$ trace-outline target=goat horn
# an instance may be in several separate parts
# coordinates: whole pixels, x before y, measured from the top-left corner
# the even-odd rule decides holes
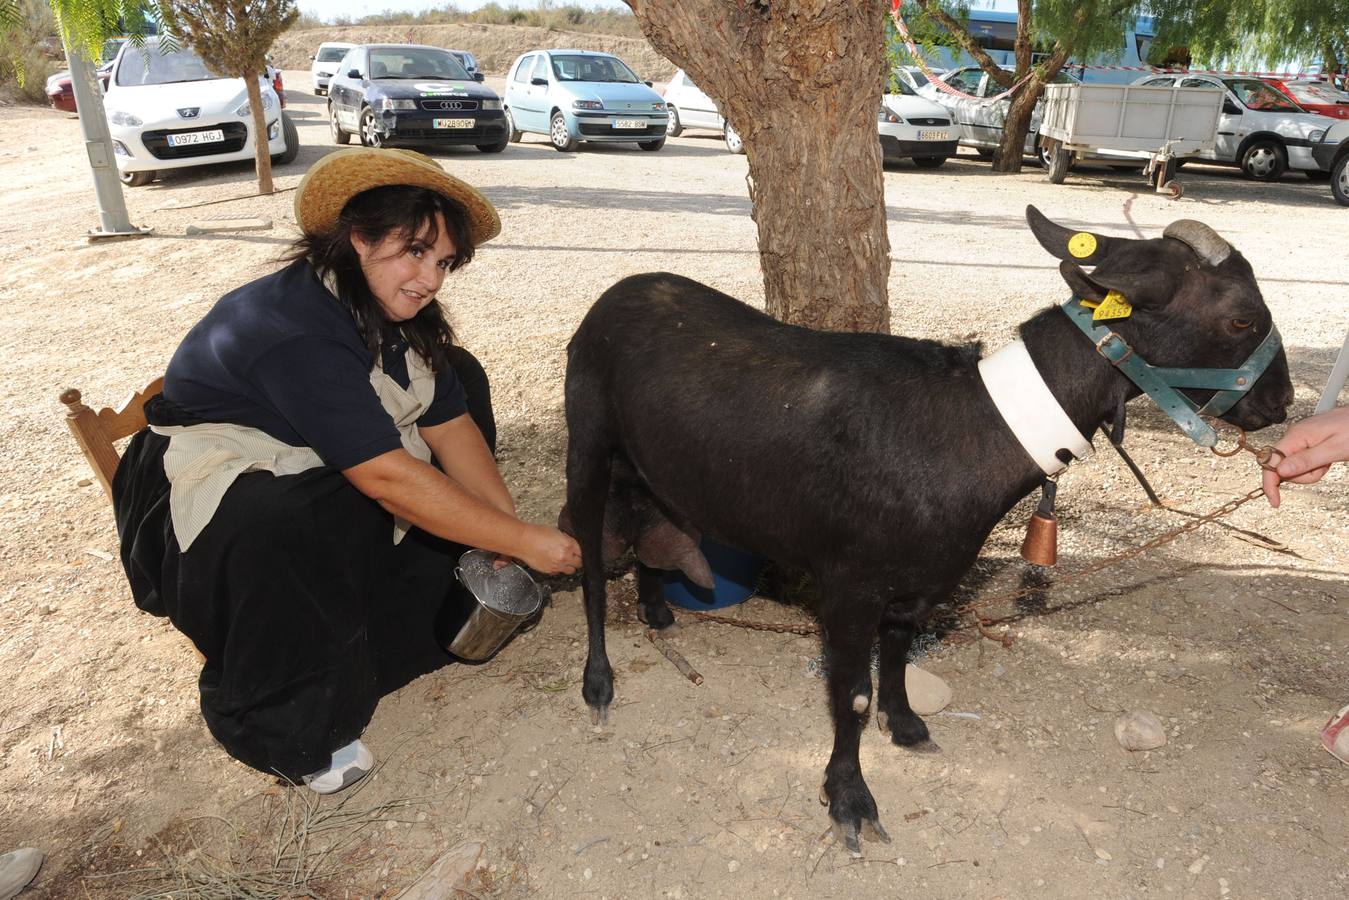
[[[1195,220],[1183,219],[1171,223],[1164,231],[1164,236],[1178,240],[1186,244],[1210,265],[1217,266],[1229,257],[1233,249],[1229,243],[1208,226]]]

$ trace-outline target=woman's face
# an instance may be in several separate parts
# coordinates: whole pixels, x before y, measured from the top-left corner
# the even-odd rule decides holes
[[[436,241],[430,244],[426,237],[432,231],[428,224],[405,249],[403,237],[395,233],[388,234],[375,243],[354,232],[351,236],[352,244],[358,255],[368,285],[387,319],[393,322],[408,321],[434,300],[451,265],[457,249],[441,214],[437,213],[435,219]]]

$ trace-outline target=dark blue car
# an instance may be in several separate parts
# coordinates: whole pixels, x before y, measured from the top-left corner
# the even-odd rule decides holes
[[[470,76],[456,56],[445,50],[427,45],[356,45],[349,50],[329,83],[328,115],[334,143],[346,144],[354,133],[366,147],[379,147],[400,144],[470,144],[487,153],[502,152],[508,143],[508,129],[498,94],[481,85],[482,74]]]

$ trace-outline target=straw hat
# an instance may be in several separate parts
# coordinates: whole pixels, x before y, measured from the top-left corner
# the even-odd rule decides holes
[[[466,210],[475,247],[498,235],[501,227],[499,218],[493,206],[482,193],[465,182],[447,174],[436,161],[416,151],[397,149],[352,148],[331,152],[312,166],[299,183],[295,201],[295,220],[305,234],[324,234],[334,228],[345,205],[357,194],[374,188],[393,185],[411,185],[433,190],[455,201]]]

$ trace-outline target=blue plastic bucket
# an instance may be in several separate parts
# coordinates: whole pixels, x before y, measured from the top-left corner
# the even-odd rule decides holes
[[[764,563],[759,557],[703,537],[699,547],[710,565],[715,586],[712,591],[694,584],[678,571],[662,571],[665,598],[671,604],[686,609],[703,611],[728,607],[741,603],[753,595]]]

